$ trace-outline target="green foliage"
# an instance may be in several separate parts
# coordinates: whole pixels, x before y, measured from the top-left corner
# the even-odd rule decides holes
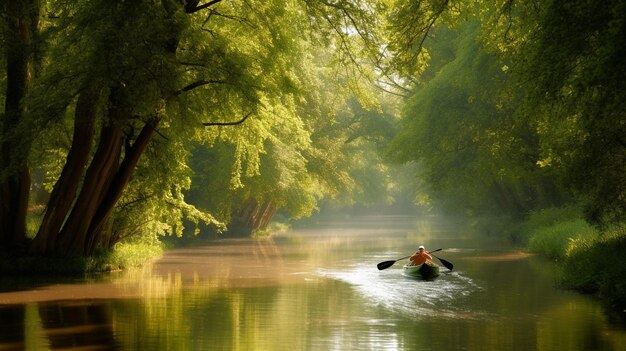
[[[548,228],[556,226],[563,223],[573,223],[578,221],[582,216],[582,212],[579,206],[570,205],[569,206],[557,207],[553,207],[536,210],[531,212],[526,220],[519,225],[513,233],[512,239],[524,245],[527,245],[534,232],[543,228]]]
[[[160,243],[132,242],[128,242],[115,245],[109,256],[107,259],[107,263],[111,268],[112,270],[116,269],[123,269],[142,266],[147,262],[156,258],[163,253],[163,247]]]
[[[584,0],[543,2],[540,6],[522,2],[508,2],[508,6],[502,8],[505,16],[498,16],[497,26],[491,21],[487,31],[491,31],[491,44],[513,60],[512,70],[528,91],[525,116],[531,125],[535,125],[539,134],[541,155],[538,161],[542,166],[553,169],[570,188],[578,192],[586,203],[586,218],[599,225],[623,221],[626,215],[625,184],[626,151],[624,139],[626,132],[626,111],[623,102],[626,98],[624,86],[626,67],[623,59],[626,49],[623,39],[626,34],[626,1],[616,0],[601,3]]]
[[[434,61],[424,76],[431,78],[418,87],[407,103],[399,132],[390,146],[390,152],[396,160],[403,162],[414,161],[419,165],[426,187],[426,197],[437,202],[438,207],[459,212],[517,214],[527,211],[540,204],[548,204],[556,200],[544,194],[544,189],[554,186],[550,175],[544,172],[535,164],[537,153],[537,139],[534,131],[515,117],[520,104],[519,91],[510,81],[510,77],[499,58],[489,53],[478,40],[479,26],[474,22],[460,26],[458,30],[439,28],[433,33],[433,40],[425,43],[432,47],[431,54],[443,52],[443,57],[448,59]]]
[[[359,147],[372,141],[356,140],[369,132],[379,145],[390,125],[383,120],[392,116],[380,114],[382,103],[371,82],[377,73],[373,67],[379,53],[379,31],[386,6],[384,1],[346,1],[338,3],[311,1],[222,1],[197,11],[176,1],[137,1],[115,4],[99,1],[49,1],[41,4],[51,16],[42,19],[38,73],[32,81],[27,99],[28,112],[18,132],[35,141],[30,150],[31,163],[36,167],[38,187],[50,191],[59,178],[69,150],[75,114],[77,97],[89,87],[101,88],[101,96],[92,102],[97,108],[98,130],[110,122],[122,127],[128,149],[147,120],[159,119],[156,136],[141,158],[107,225],[112,241],[154,241],[158,235],[182,235],[186,226],[196,232],[207,226],[223,231],[233,211],[251,199],[272,202],[295,218],[312,214],[321,198],[350,194],[356,186],[355,177],[364,179],[362,188],[386,187],[375,182],[385,181],[386,169],[375,164],[376,179],[368,179],[367,168],[378,161],[371,149],[360,154]],[[245,116],[250,118],[237,126],[207,127],[202,124],[238,121]],[[327,136],[323,131],[344,123],[352,129],[342,131],[338,128]],[[341,163],[354,162],[343,169]],[[120,107],[126,112],[115,116]]]
[[[386,48],[388,56],[385,65],[392,72],[413,83],[420,82],[422,76],[426,71],[432,59],[436,59],[440,52],[434,53],[427,45],[428,39],[440,28],[457,24],[462,17],[466,6],[470,6],[463,1],[433,0],[421,1],[401,0],[395,2],[388,16],[387,27],[389,42]]]
[[[601,4],[584,0],[563,2],[555,1],[539,3],[501,0],[484,7],[481,3],[457,2],[399,2],[392,15],[396,21],[390,28],[400,72],[419,72],[419,76],[409,77],[416,87],[407,105],[400,133],[392,145],[392,151],[400,162],[418,161],[426,186],[425,198],[438,202],[439,207],[457,206],[475,213],[480,211],[518,213],[571,201],[573,192],[577,201],[584,202],[586,218],[598,226],[622,222],[625,216],[624,171],[626,164],[624,92],[624,22],[626,1],[616,0]],[[473,18],[469,25],[459,20],[463,18]]]
[[[343,22],[345,18],[331,16],[328,8],[322,4],[309,4],[307,11],[323,16],[323,21],[311,23],[289,20],[290,27],[275,27],[271,38],[260,38],[253,43],[279,40],[281,50],[267,55],[267,61],[259,70],[263,75],[256,84],[267,84],[260,95],[260,108],[243,124],[234,128],[220,128],[218,138],[204,144],[210,147],[204,150],[201,139],[195,144],[191,163],[194,173],[191,190],[187,193],[191,202],[213,214],[221,221],[228,223],[235,212],[253,200],[259,204],[272,203],[291,218],[307,216],[316,210],[321,199],[342,197],[346,203],[353,203],[362,190],[355,191],[357,187],[366,188],[385,187],[385,169],[377,165],[379,158],[372,148],[363,146],[381,143],[393,126],[387,121],[393,116],[381,112],[382,98],[376,95],[369,81],[371,73],[364,63],[356,72],[350,58],[360,46],[356,40],[339,29],[336,21],[352,28],[356,25],[366,26],[357,31],[358,37],[367,43],[372,39],[373,23],[357,21],[359,13],[350,24]],[[283,10],[265,14],[262,19],[279,16],[272,23],[291,18],[290,12],[299,10],[289,7]],[[355,10],[348,1],[335,7],[341,13]],[[374,173],[381,177],[368,180],[369,169],[381,170]],[[307,25],[312,25],[318,31],[302,35],[311,29]],[[258,28],[251,28],[251,35],[257,35]],[[319,38],[320,33],[326,33],[326,38]],[[344,49],[337,51],[335,44]]]
[[[626,232],[623,227],[613,227],[605,232],[603,236],[592,238],[578,238],[570,242],[564,264],[564,274],[562,282],[566,287],[598,294],[613,307],[623,309],[626,305],[626,285],[623,278],[626,274],[626,267],[623,263],[623,254],[626,250]]]
[[[187,153],[183,141],[170,141],[166,142],[158,140],[152,143],[141,163],[137,166],[136,175],[120,200],[116,209],[115,218],[111,228],[116,239],[125,240],[141,238],[145,241],[155,240],[158,235],[172,235],[181,236],[186,225],[190,224],[197,229],[200,224],[215,227],[218,231],[224,229],[224,224],[219,221],[211,214],[199,209],[185,201],[184,192],[191,187],[192,170],[187,166]]]
[[[584,238],[594,238],[598,237],[597,230],[591,227],[584,219],[580,218],[573,221],[566,221],[562,220],[550,226],[544,227],[540,227],[532,231],[528,244],[528,248],[533,252],[539,253],[547,257],[557,260],[561,260],[565,255],[569,244],[571,240],[576,240]]]
[[[30,145],[30,163],[37,166],[38,186],[50,190],[64,167],[71,139],[77,97],[89,86],[103,87],[97,100],[99,125],[118,122],[130,144],[148,119],[159,117],[158,130],[115,209],[109,228],[115,242],[143,238],[150,243],[159,235],[181,235],[186,229],[197,232],[206,226],[222,231],[234,212],[249,201],[270,202],[295,219],[315,212],[321,201],[333,200],[335,205],[371,204],[394,201],[389,194],[402,188],[392,176],[402,171],[381,162],[381,152],[392,137],[387,153],[396,161],[417,167],[416,201],[428,208],[435,206],[471,214],[495,214],[522,218],[531,211],[571,201],[572,190],[585,202],[587,218],[600,225],[623,221],[626,211],[624,92],[624,0],[596,3],[583,0],[535,3],[498,0],[489,5],[465,1],[221,1],[202,11],[187,10],[177,1],[131,1],[111,5],[110,1],[48,1],[41,4],[52,15],[42,19],[36,74],[30,83],[25,120],[10,137]],[[530,224],[551,229],[519,237],[554,254],[564,248],[563,234],[581,230],[583,223],[563,220],[561,224]],[[128,115],[109,122],[112,93],[123,89]],[[384,96],[371,83],[376,79],[410,94],[405,102]],[[250,116],[237,126],[206,126],[202,123],[237,121]],[[397,127],[395,117],[403,107],[402,119]],[[537,213],[530,220],[539,223]]]
[[[623,263],[623,253],[626,248],[626,233],[623,226],[616,226],[601,232],[591,226],[582,219],[581,207],[569,206],[565,207],[544,209],[533,213],[517,230],[517,239],[526,243],[530,250],[559,261],[561,269],[561,284],[565,287],[589,293],[598,293],[605,301],[614,306],[626,307],[626,285],[622,284],[622,278],[626,272]]]
[[[379,164],[380,160],[376,146],[384,140],[392,127],[379,121],[390,116],[366,110],[353,99],[349,105],[347,97],[343,104],[336,103],[342,110],[336,110],[336,116],[314,115],[312,110],[305,121],[294,120],[291,124],[278,124],[269,130],[271,134],[263,144],[263,152],[259,157],[258,169],[248,174],[239,171],[241,166],[237,161],[237,145],[219,144],[208,150],[199,146],[194,150],[191,164],[196,171],[189,194],[190,201],[216,215],[221,221],[229,222],[233,213],[253,199],[258,203],[273,203],[292,219],[310,215],[317,207],[322,198],[334,198],[345,205],[373,203],[388,195],[389,169]]]

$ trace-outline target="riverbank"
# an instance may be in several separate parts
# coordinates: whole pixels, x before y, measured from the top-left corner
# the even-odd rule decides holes
[[[626,250],[626,226],[615,226],[602,230],[593,227],[583,220],[580,210],[574,207],[546,209],[533,214],[510,233],[513,240],[527,247],[529,251],[543,255],[557,262],[561,269],[560,283],[564,288],[573,289],[588,294],[593,294],[597,296],[612,309],[619,311],[626,311],[626,264],[622,258]]]
[[[159,243],[121,243],[116,245],[110,250],[96,252],[95,255],[88,257],[62,257],[18,256],[7,254],[0,255],[0,273],[7,275],[27,274],[30,275],[50,274],[61,275],[73,275],[77,274],[110,272],[117,271],[140,266],[151,260],[162,255],[166,247]]]

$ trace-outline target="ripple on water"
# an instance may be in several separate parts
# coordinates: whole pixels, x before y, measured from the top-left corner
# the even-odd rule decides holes
[[[448,271],[442,267],[442,272],[439,278],[433,281],[422,281],[407,277],[402,274],[402,264],[398,263],[390,268],[379,272],[376,268],[376,263],[381,261],[373,261],[334,269],[319,269],[318,274],[324,277],[334,279],[345,282],[353,286],[355,290],[373,305],[380,306],[416,318],[425,317],[477,319],[485,317],[464,307],[463,300],[475,292],[481,290],[481,287],[458,271]]]

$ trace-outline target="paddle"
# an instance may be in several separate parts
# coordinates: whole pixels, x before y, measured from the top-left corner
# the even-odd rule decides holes
[[[453,270],[453,264],[450,262],[446,260],[440,258],[434,255],[432,255],[432,252],[430,252],[432,256],[436,258],[447,268],[451,271]],[[439,250],[434,250],[437,251]]]
[[[385,261],[378,264],[377,266],[379,270],[383,270],[388,268],[392,266],[398,261],[411,257],[412,256],[408,256],[395,260]],[[449,267],[440,259],[444,265],[445,266],[450,269],[452,269],[452,264],[446,261],[445,262],[451,266]],[[443,250],[441,248],[428,252],[430,253],[439,251]]]

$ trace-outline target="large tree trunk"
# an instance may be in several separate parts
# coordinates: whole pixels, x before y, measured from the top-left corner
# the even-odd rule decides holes
[[[111,125],[104,127],[98,148],[89,168],[82,189],[70,215],[62,229],[57,242],[55,252],[61,255],[91,255],[97,246],[107,238],[101,237],[105,230],[105,225],[110,218],[113,209],[120,197],[138,163],[139,159],[149,144],[159,120],[155,118],[146,124],[133,144],[126,152],[123,160],[120,165],[121,150],[123,142],[122,133],[119,127]]]
[[[54,252],[59,255],[91,255],[99,241],[103,228],[129,180],[140,158],[150,141],[159,120],[155,117],[145,125],[133,144],[126,149],[124,159],[120,161],[125,138],[123,127],[127,125],[132,111],[132,104],[128,100],[123,87],[117,87],[111,91],[109,98],[108,124],[102,127],[101,134],[97,149],[85,176],[80,193],[56,240]],[[127,134],[126,138],[133,137]]]
[[[86,248],[86,254],[91,254],[101,239],[101,236],[104,231],[104,226],[110,218],[112,212],[115,205],[119,199],[138,163],[140,157],[146,149],[154,133],[159,122],[158,117],[153,117],[142,129],[136,140],[130,148],[126,150],[125,156],[95,214],[89,229],[90,239]]]
[[[238,237],[251,235],[254,231],[261,230],[265,230],[272,219],[277,210],[277,206],[273,201],[269,201],[262,203],[257,202],[255,199],[250,199],[243,208],[234,215],[231,223],[229,226],[229,233]]]
[[[25,109],[23,101],[27,91],[30,78],[29,65],[32,55],[33,38],[37,30],[39,13],[39,2],[35,0],[25,0],[21,1],[8,1],[3,4],[5,28],[5,34],[6,82],[5,115],[2,124],[2,130],[0,150],[0,169],[4,174],[0,175],[0,248],[9,249],[17,245],[25,239],[26,229],[26,215],[30,186],[30,172],[27,161],[28,150],[30,143],[16,136],[15,131],[23,116]]]
[[[74,201],[89,158],[94,138],[96,115],[98,104],[100,88],[94,85],[89,87],[81,93],[77,102],[75,113],[73,138],[71,147],[67,156],[67,160],[62,172],[54,187],[47,205],[46,211],[38,232],[31,246],[31,252],[43,254],[54,250],[57,237]]]
[[[140,157],[146,149],[154,133],[159,120],[157,115],[144,126],[132,145],[128,146],[124,153],[124,158],[120,161],[125,138],[121,125],[124,125],[131,112],[131,107],[125,99],[124,92],[119,89],[113,91],[110,98],[109,124],[102,128],[98,147],[85,176],[82,187],[74,205],[54,244],[47,243],[50,246],[54,245],[54,252],[59,255],[91,255],[96,247],[107,240],[102,234],[106,232],[105,225],[109,220],[114,207],[130,179],[139,161]]]
[[[59,235],[56,245],[55,252],[61,255],[85,255],[85,245],[90,225],[97,210],[111,181],[112,175],[117,170],[123,141],[121,128],[113,123],[103,127],[98,148],[87,171],[83,186],[70,214]]]

